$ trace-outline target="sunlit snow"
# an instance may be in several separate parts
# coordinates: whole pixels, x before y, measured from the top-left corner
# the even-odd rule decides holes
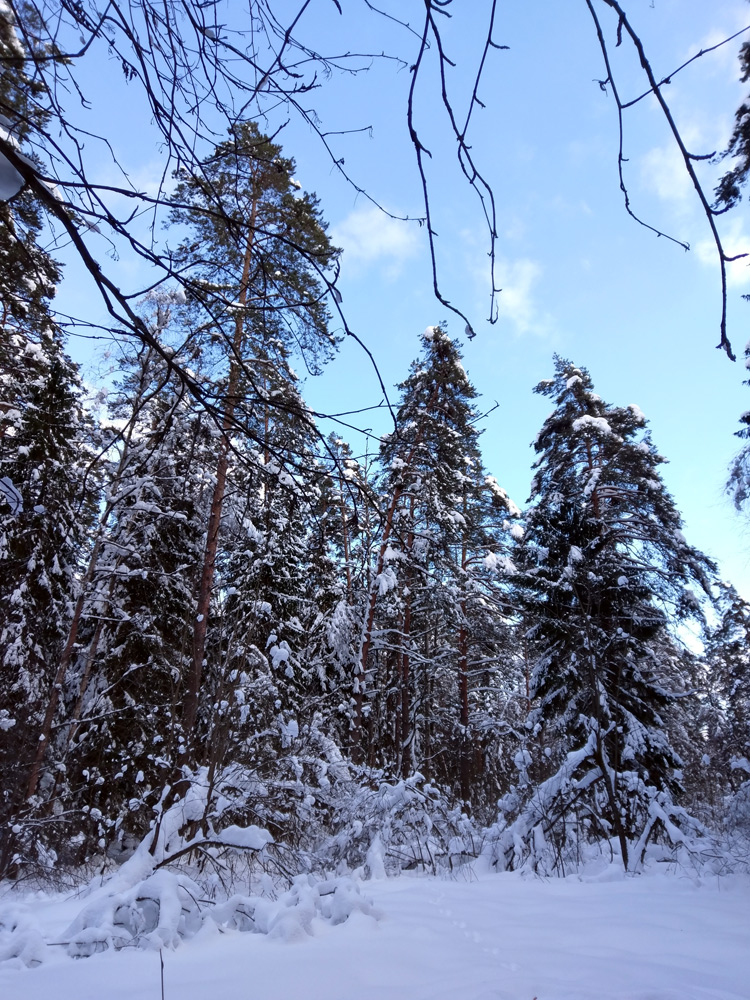
[[[232,900],[216,906],[217,917],[175,948],[163,941],[164,995],[169,1000],[257,998],[272,1000],[450,1000],[747,1000],[750,980],[750,913],[747,876],[700,878],[690,871],[650,872],[631,878],[604,862],[584,875],[552,880],[459,870],[451,877],[411,876],[363,881],[349,879],[335,915],[322,892],[306,884],[255,911],[271,932],[252,933],[253,923]],[[0,995],[6,1000],[151,1000],[161,995],[161,971],[158,941],[151,950],[111,950],[74,962],[67,954],[64,932],[79,924],[87,902],[76,892],[57,895],[9,893],[0,899],[0,957],[7,948],[13,924],[24,954],[0,964]],[[26,969],[24,957],[41,961],[40,966]],[[102,906],[105,900],[95,892],[90,905]],[[150,892],[165,894],[166,885],[158,884]]]

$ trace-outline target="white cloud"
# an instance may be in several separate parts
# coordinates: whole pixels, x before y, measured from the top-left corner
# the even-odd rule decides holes
[[[723,150],[727,145],[733,125],[734,111],[746,94],[747,85],[739,82],[738,50],[747,34],[717,48],[713,48],[747,24],[747,11],[738,8],[733,17],[726,12],[727,24],[711,29],[693,46],[682,53],[682,61],[687,61],[701,51],[706,53],[664,90],[687,150],[700,156]],[[695,190],[675,142],[669,140],[647,152],[640,160],[640,176],[644,186],[681,213],[698,206]],[[710,165],[696,160],[694,166],[710,199],[717,178],[713,176]],[[661,118],[661,112],[654,98],[649,98],[649,108]],[[737,89],[735,99],[727,95],[726,83]],[[711,83],[711,77],[722,78],[720,85],[716,79]]]
[[[537,284],[543,272],[542,265],[528,257],[496,256],[495,261],[494,284],[500,291],[495,295],[494,302],[499,327],[511,325],[518,336],[529,333],[544,336],[554,327],[549,314],[540,311],[536,297]],[[491,278],[487,247],[480,242],[476,232],[465,228],[460,234],[463,247],[464,269],[473,281],[476,291],[476,309],[481,315],[487,308]]]
[[[674,141],[667,141],[664,145],[650,149],[640,160],[640,174],[643,185],[665,203],[683,219],[688,214],[702,218],[700,203],[695,187],[686,167],[682,154]],[[680,124],[680,134],[688,152],[701,156],[706,156],[725,147],[729,137],[730,127],[729,118],[716,115],[709,121],[704,112],[699,118],[694,113],[688,116],[689,120]],[[718,177],[724,168],[705,161],[695,160],[693,165],[706,197],[711,201]]]
[[[725,253],[730,257],[740,254],[750,254],[750,234],[745,230],[742,218],[735,218],[720,232]],[[727,281],[729,286],[734,287],[744,286],[746,289],[750,281],[750,256],[727,263]],[[695,252],[702,263],[718,269],[718,261],[716,245],[712,238],[708,237],[695,244]]]
[[[521,258],[514,260],[499,258],[496,263],[496,285],[503,290],[497,295],[498,319],[510,321],[518,333],[536,332],[541,333],[547,325],[540,317],[533,296],[535,286],[542,272],[541,266],[531,259]]]
[[[678,149],[673,145],[654,148],[645,154],[641,162],[641,172],[644,184],[660,198],[681,205],[685,205],[694,191],[694,187],[685,167],[684,161]]]
[[[702,49],[706,54],[700,58],[700,63],[716,72],[720,72],[733,82],[737,81],[739,74],[738,52],[741,45],[747,39],[748,35],[743,35],[725,44],[721,44],[736,32],[746,27],[748,20],[746,10],[739,8],[728,19],[724,26],[711,29],[699,40],[694,48],[686,52],[684,58],[689,59]]]
[[[344,249],[344,267],[363,269],[374,264],[387,264],[390,276],[396,276],[404,262],[415,255],[420,247],[416,224],[399,221],[388,216],[374,206],[354,210],[341,222],[332,228],[331,237],[333,244]]]

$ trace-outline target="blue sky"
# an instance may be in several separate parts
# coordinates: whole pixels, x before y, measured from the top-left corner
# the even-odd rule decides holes
[[[626,176],[634,209],[649,223],[691,245],[690,253],[639,226],[625,214],[617,176],[617,125],[614,102],[596,83],[606,75],[586,3],[500,2],[495,39],[510,48],[490,54],[470,137],[473,153],[497,194],[499,319],[489,325],[488,244],[478,205],[455,168],[454,147],[437,99],[436,80],[427,72],[417,93],[418,127],[433,156],[428,166],[443,294],[468,315],[478,335],[464,345],[465,365],[488,409],[497,402],[481,440],[487,466],[521,506],[528,493],[533,440],[550,406],[530,390],[551,372],[554,351],[590,369],[598,392],[613,404],[637,403],[649,419],[655,444],[669,461],[663,474],[685,517],[687,539],[719,560],[723,573],[750,597],[750,522],[736,516],[722,491],[728,464],[740,443],[733,437],[741,412],[750,409],[750,389],[742,386],[750,305],[740,300],[748,285],[745,262],[731,266],[729,332],[740,359],[735,365],[713,347],[719,339],[719,276],[705,220],[653,99],[644,100],[626,116]],[[434,300],[424,228],[384,216],[344,182],[308,127],[280,110],[268,120],[269,130],[284,125],[278,139],[296,160],[303,187],[317,192],[335,242],[344,248],[340,286],[349,325],[370,348],[388,388],[405,376],[425,327],[445,319],[452,334],[461,337],[464,325]],[[375,61],[366,74],[331,79],[307,98],[330,131],[372,126],[372,130],[331,139],[356,183],[397,216],[422,216],[419,182],[404,120],[409,68]],[[639,0],[625,5],[661,79],[695,53],[750,23],[747,0]],[[691,151],[705,154],[726,145],[735,109],[747,90],[738,80],[738,39],[676,75],[666,94]],[[98,98],[89,114],[92,127],[105,126],[118,154],[138,184],[153,185],[160,175],[161,152],[133,88],[124,88],[121,71],[102,55],[89,71]],[[299,31],[335,50],[401,51],[410,60],[410,36],[357,5],[317,3]],[[362,351],[349,341],[322,377],[307,380],[305,395],[314,408],[332,413],[379,403],[378,381]],[[458,64],[450,79],[459,109],[465,107],[471,70],[482,46],[481,24],[489,3],[458,4],[444,30],[447,52]],[[635,97],[646,88],[634,54],[626,41],[614,52],[622,97]],[[750,250],[750,228],[744,206],[720,220],[729,250]],[[71,264],[59,298],[62,310],[91,294]],[[145,279],[141,265],[123,255],[117,267],[125,285]],[[388,423],[378,412],[351,419],[380,433]],[[701,171],[711,192],[720,168],[702,163]],[[614,43],[615,23],[598,3],[607,38]],[[411,10],[416,23],[421,4],[389,4],[389,10]],[[98,152],[102,177],[111,169],[102,150]],[[85,359],[89,347],[72,342],[73,353]]]

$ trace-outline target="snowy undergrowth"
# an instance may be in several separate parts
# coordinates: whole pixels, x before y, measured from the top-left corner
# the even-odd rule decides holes
[[[134,874],[148,867],[139,853],[106,880],[94,880],[78,894],[86,899],[71,923],[52,941],[47,940],[28,906],[18,901],[21,894],[8,893],[0,901],[0,962],[19,967],[34,967],[48,959],[50,945],[63,947],[71,958],[86,958],[101,952],[131,948],[150,950],[174,949],[209,926],[225,931],[249,932],[287,941],[298,940],[313,933],[314,924],[334,926],[345,922],[355,912],[377,920],[381,914],[363,891],[358,877],[343,875],[325,879],[303,874],[295,876],[286,890],[276,890],[271,879],[259,880],[259,893],[234,892],[228,895],[217,892],[217,882],[197,872],[194,878],[185,870],[162,868],[134,881]]]
[[[421,774],[417,773],[406,779],[395,782],[373,781],[361,786],[351,785],[339,794],[331,826],[333,832],[316,844],[314,853],[319,862],[330,868],[339,869],[343,866],[377,877],[396,874],[404,870],[414,870],[436,874],[445,870],[449,871],[476,855],[480,841],[478,828],[459,807],[449,806],[439,788],[426,781]]]
[[[545,836],[545,825],[565,782],[559,778],[539,787],[536,797],[519,812],[506,807],[494,825],[482,830],[459,809],[449,807],[440,791],[418,775],[398,782],[339,782],[328,797],[329,834],[310,832],[309,841],[293,847],[275,841],[267,830],[255,825],[226,824],[229,813],[220,799],[213,801],[202,771],[192,775],[183,797],[159,810],[154,825],[127,861],[76,891],[77,904],[65,923],[51,930],[37,923],[32,895],[9,887],[0,896],[0,968],[30,968],[43,964],[62,949],[71,958],[87,958],[100,952],[173,950],[193,938],[211,933],[249,933],[289,942],[314,937],[321,929],[347,923],[353,915],[379,921],[381,914],[373,901],[371,887],[389,877],[405,873],[471,882],[513,869],[521,876],[574,875],[581,879],[620,879],[626,877],[616,838],[587,841],[571,826],[569,843],[554,843]],[[748,869],[748,844],[739,830],[723,842],[693,829],[655,796],[640,843],[633,845],[639,872],[668,871],[693,881]],[[661,837],[650,836],[660,823]]]
[[[305,854],[276,845],[269,832],[255,825],[219,827],[222,811],[210,802],[202,771],[191,777],[183,797],[158,812],[155,824],[127,861],[104,878],[96,877],[78,892],[86,901],[54,945],[64,947],[72,958],[84,958],[107,950],[175,948],[210,925],[226,930],[257,933],[285,940],[295,940],[312,932],[313,922],[335,925],[345,922],[354,911],[377,920],[379,913],[360,888],[360,872],[323,877],[298,871]],[[44,961],[49,944],[27,911],[18,905],[17,894],[10,892],[0,902],[0,961],[33,968]],[[368,855],[374,871],[384,866],[375,842]],[[258,892],[236,891],[255,882]]]
[[[310,935],[315,925],[339,925],[355,913],[376,919],[380,915],[363,888],[364,879],[378,879],[407,870],[434,873],[453,871],[477,852],[479,841],[475,827],[459,809],[447,807],[440,791],[419,775],[393,783],[371,779],[368,786],[340,781],[327,798],[330,833],[293,846],[277,843],[267,831],[255,825],[224,825],[232,814],[232,801],[213,792],[202,770],[189,776],[182,798],[157,810],[153,827],[128,859],[105,877],[94,878],[81,892],[84,900],[74,918],[53,943],[76,959],[111,950],[176,948],[211,925],[223,931],[249,932],[292,941]],[[44,962],[49,943],[28,914],[18,909],[17,894],[8,893],[0,904],[0,961],[30,967]]]
[[[478,864],[484,870],[528,872],[544,876],[563,876],[583,872],[590,863],[616,862],[625,870],[634,874],[655,863],[697,873],[749,872],[747,827],[735,819],[723,830],[712,831],[683,808],[675,804],[667,791],[646,785],[637,773],[623,771],[616,774],[623,818],[630,809],[629,831],[619,838],[612,824],[607,821],[606,783],[600,766],[591,766],[593,735],[584,747],[569,753],[557,772],[535,786],[523,780],[499,801],[498,820],[482,833]]]
[[[161,870],[125,893],[109,893],[95,900],[84,908],[65,933],[68,954],[74,958],[86,957],[109,948],[139,947],[149,949],[176,948],[183,941],[194,937],[209,920],[220,928],[269,935],[274,938],[290,941],[299,939],[311,933],[314,920],[334,925],[342,923],[355,911],[377,919],[378,912],[353,879],[344,877],[321,881],[306,875],[297,876],[291,888],[274,899],[264,896],[237,894],[218,904],[206,899],[199,884],[185,874]]]

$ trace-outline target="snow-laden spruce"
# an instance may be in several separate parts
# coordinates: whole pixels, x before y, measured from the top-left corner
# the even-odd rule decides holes
[[[701,832],[672,801],[682,793],[681,759],[672,741],[679,732],[690,691],[688,669],[690,655],[678,639],[677,625],[690,620],[701,624],[701,606],[695,590],[708,600],[712,563],[684,541],[680,516],[658,472],[663,460],[652,445],[640,410],[636,406],[613,407],[595,394],[588,371],[557,357],[555,375],[536,389],[556,402],[534,445],[538,455],[525,534],[513,558],[519,571],[513,578],[522,600],[530,673],[531,709],[527,723],[529,760],[521,769],[516,790],[502,803],[510,822],[506,856],[545,855],[544,868],[568,869],[582,843],[614,840],[625,868],[638,866],[651,839],[682,842],[681,823],[686,822],[691,838]]]

